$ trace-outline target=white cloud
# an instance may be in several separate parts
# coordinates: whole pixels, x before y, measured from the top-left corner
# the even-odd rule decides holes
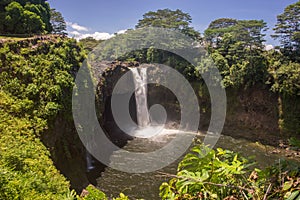
[[[116,33],[118,34],[123,34],[128,30],[125,29],[123,30],[121,30]]]
[[[80,25],[76,23],[68,22],[67,21],[67,25],[73,29],[77,31],[88,31],[88,28]]]
[[[265,50],[269,51],[270,50],[274,49],[274,46],[269,44],[270,45],[265,45]]]
[[[106,40],[111,38],[114,37],[114,34],[110,34],[105,32],[94,32],[96,33],[88,34],[82,34],[79,39],[88,38],[86,37],[91,37],[97,40]]]
[[[78,36],[82,34],[77,31],[74,31],[70,32],[71,35]]]
[[[115,33],[117,34],[112,34],[105,32],[84,33],[81,32],[85,32],[89,31],[89,28],[82,26],[77,23],[70,22],[66,22],[67,25],[70,31],[68,32],[70,37],[72,37],[78,40],[89,37],[91,37],[97,40],[106,40],[111,38],[115,36],[116,35],[120,34],[124,34],[127,30],[120,30]]]
[[[79,40],[89,37],[91,37],[97,40],[106,40],[111,38],[115,36],[115,34],[111,34],[106,32],[102,32],[86,33],[81,33],[77,31],[73,31],[69,32],[69,35],[77,40]],[[116,32],[118,34],[123,34],[127,31],[125,30],[121,30]]]
[[[111,38],[114,37],[114,34],[111,34],[103,32],[97,32],[89,34],[83,34],[76,31],[72,31],[74,32],[69,32],[69,34],[70,36],[76,38],[74,39],[79,40],[89,37],[91,37],[97,40],[106,40]]]

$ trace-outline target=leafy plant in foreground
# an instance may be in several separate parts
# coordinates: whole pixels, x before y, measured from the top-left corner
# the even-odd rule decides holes
[[[238,154],[231,151],[220,149],[214,150],[202,145],[197,145],[185,157],[178,166],[178,173],[167,183],[163,183],[160,187],[160,196],[164,199],[183,200],[200,199],[255,199],[259,200],[264,199],[296,199],[300,188],[299,167],[288,162],[282,162],[281,165],[275,165],[264,170],[250,168],[254,163],[249,161]]]
[[[237,154],[230,151],[221,149],[213,150],[205,146],[196,145],[191,151],[191,153],[187,154],[178,167],[177,178],[173,179],[168,183],[163,183],[160,188],[161,192],[160,194],[163,199],[213,199],[224,198],[230,195],[234,195],[241,197],[250,193],[254,193],[253,188],[249,188],[247,184],[247,169],[253,163],[249,163],[245,158],[241,157]]]

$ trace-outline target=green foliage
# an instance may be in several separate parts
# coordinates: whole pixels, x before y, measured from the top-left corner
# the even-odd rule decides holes
[[[129,200],[129,197],[128,197],[122,193],[120,193],[119,197],[115,198],[112,199],[114,200]]]
[[[104,194],[106,193],[104,193],[93,186],[91,185],[90,185],[86,188],[87,194],[87,195],[81,198],[79,197],[76,199],[89,200],[105,200],[110,199]],[[122,193],[120,193],[119,197],[113,198],[113,200],[129,200],[129,198],[125,195]]]
[[[193,66],[185,60],[179,56],[171,52],[173,50],[177,51],[181,50],[188,54],[188,49],[185,47],[190,47],[192,40],[188,43],[181,38],[174,38],[174,42],[170,43],[154,40],[155,36],[150,34],[155,34],[156,30],[150,33],[138,29],[148,27],[154,27],[165,28],[171,30],[175,30],[186,35],[191,38],[199,42],[201,39],[200,33],[194,30],[190,25],[192,20],[190,15],[179,10],[162,9],[162,10],[152,11],[148,12],[143,15],[143,19],[139,20],[138,24],[136,26],[137,30],[135,31],[129,30],[124,34],[117,36],[119,39],[118,45],[120,49],[114,48],[112,44],[112,49],[110,49],[108,53],[114,55],[119,52],[123,45],[129,44],[133,42],[138,41],[143,45],[148,46],[146,48],[129,53],[120,57],[111,57],[112,59],[116,59],[123,61],[136,61],[142,63],[159,63],[168,65],[173,67],[186,76],[190,80],[195,80],[196,78],[194,66]],[[159,49],[155,49],[152,47],[145,44],[152,44],[156,42],[160,42],[159,43],[162,47],[166,47],[170,51],[166,51]],[[119,42],[122,41],[122,44]]]
[[[49,32],[51,31],[50,16],[50,9],[49,4],[44,1],[5,1],[0,4],[0,22],[2,22],[0,28],[0,33],[5,34],[33,34]]]
[[[290,134],[300,133],[300,89],[300,68],[299,63],[288,61],[286,57],[281,54],[283,53],[273,50],[266,53],[266,57],[268,61],[268,79],[266,82],[266,84],[270,85],[272,91],[278,94],[279,98],[278,100],[279,120],[279,126],[281,130]]]
[[[290,145],[295,148],[300,149],[300,140],[296,139],[295,137],[291,137],[289,140],[289,145]]]
[[[82,45],[84,49],[88,52],[90,52],[102,42],[102,40],[97,40],[92,37],[88,37],[83,39],[82,39],[79,41]]]
[[[160,189],[160,194],[163,199],[221,199],[231,195],[243,198],[243,195],[247,194],[251,189],[246,189],[247,185],[247,170],[251,164],[244,158],[230,151],[221,149],[213,150],[207,147],[198,145],[193,148],[191,153],[187,154],[178,167],[177,178],[172,179],[169,183],[163,183]]]
[[[261,33],[266,30],[266,23],[261,20],[240,20],[223,18],[212,21],[205,33],[205,40],[208,46],[208,49],[218,68],[223,77],[223,82],[225,87],[232,87],[251,86],[258,83],[264,83],[267,72],[267,61],[262,52],[264,47],[263,43],[265,34]]]
[[[52,33],[56,34],[60,34],[64,35],[66,34],[65,30],[66,32],[66,23],[61,13],[55,10],[56,9],[51,9],[51,13],[50,13],[51,15],[50,22],[52,26]]]
[[[148,12],[143,15],[143,19],[139,20],[138,25],[137,23],[136,28],[151,27],[158,27],[178,30],[192,38],[196,40],[200,40],[200,33],[194,30],[190,25],[192,21],[192,20],[191,16],[187,13],[185,13],[178,9],[176,10],[164,9],[162,10],[158,10],[154,12],[152,11]]]
[[[27,49],[30,51],[24,51],[23,55],[14,54],[15,48],[13,43],[7,43],[0,51],[2,73],[0,75],[1,78],[0,83],[2,89],[13,96],[20,99],[28,99],[34,102],[34,110],[32,110],[32,114],[42,118],[49,119],[54,116],[61,109],[65,109],[69,106],[70,102],[65,102],[71,100],[66,100],[71,91],[73,86],[74,74],[83,58],[83,54],[74,40],[62,40],[54,43],[42,44],[34,51],[30,50],[31,46]]]
[[[283,63],[279,61],[275,62],[269,69],[269,71],[272,76],[274,83],[271,89],[274,91],[291,95],[300,95],[300,64],[291,62],[287,63]]]
[[[298,196],[300,189],[300,170],[299,163],[295,163],[290,161],[280,160],[275,165],[270,167],[263,171],[264,174],[266,178],[265,185],[267,185],[267,184],[272,186],[269,192],[268,197],[270,199],[284,199],[295,200],[299,198],[300,198],[300,196]]]
[[[169,66],[173,67],[186,76],[190,80],[195,79],[195,71],[193,66],[183,58],[172,52],[183,52],[187,57],[191,56],[196,53],[191,51],[191,44],[194,40],[188,37],[182,37],[183,35],[180,31],[170,32],[166,32],[166,35],[160,36],[162,28],[156,28],[150,27],[145,29],[130,30],[126,31],[126,33],[118,35],[115,37],[107,41],[103,41],[97,48],[96,46],[96,51],[90,53],[90,59],[107,60],[130,61],[136,61],[142,63],[156,63],[165,64]],[[137,45],[136,41],[139,41],[139,50],[133,50],[130,52],[128,52],[128,47],[133,47]],[[161,49],[155,49],[154,46],[160,46]],[[197,48],[195,43],[193,47]]]
[[[69,184],[62,175],[61,176],[54,166],[52,161],[49,157],[49,152],[39,139],[34,135],[39,133],[44,129],[46,125],[45,121],[39,121],[39,123],[33,123],[30,119],[22,117],[16,117],[17,112],[23,111],[23,109],[14,108],[17,106],[22,106],[20,101],[15,104],[15,99],[1,90],[0,93],[0,113],[1,117],[0,126],[1,133],[0,142],[0,199],[64,199],[65,194],[68,192]]]
[[[295,3],[286,7],[283,13],[277,16],[277,23],[274,29],[275,33],[273,37],[280,40],[282,47],[281,51],[282,49],[283,54],[287,56],[293,61],[300,62],[299,56],[300,52],[300,22],[299,24],[300,18],[300,3],[299,1]]]
[[[73,199],[74,193],[69,191],[69,184],[54,166],[48,150],[40,140],[40,135],[51,126],[52,120],[56,117],[59,112],[69,112],[71,103],[72,88],[74,83],[74,73],[78,68],[81,62],[84,58],[80,47],[77,46],[76,41],[68,39],[58,39],[40,42],[36,47],[23,45],[22,42],[10,42],[4,43],[0,50],[0,113],[1,117],[0,122],[0,199]]]
[[[227,45],[228,47],[228,38],[227,40],[224,38],[226,34],[231,34],[232,36],[230,43],[233,44],[237,42],[242,42],[242,48],[244,49],[248,48],[252,49],[257,48],[263,49],[263,42],[265,41],[263,37],[266,36],[261,32],[266,31],[266,23],[261,20],[239,20],[226,18],[222,18],[213,21],[205,31],[205,41],[208,42],[211,47],[218,49]]]
[[[105,194],[99,190],[94,187],[95,186],[90,185],[85,189],[88,191],[88,195],[83,198],[85,200],[107,200],[107,198]]]
[[[231,151],[220,149],[214,150],[202,145],[196,145],[185,157],[178,166],[178,172],[176,176],[167,183],[163,183],[160,187],[160,196],[164,199],[223,199],[258,199],[256,200],[266,199],[291,198],[298,195],[299,187],[300,183],[299,176],[300,171],[297,163],[282,161],[275,165],[264,170],[250,168],[253,164],[246,159]]]

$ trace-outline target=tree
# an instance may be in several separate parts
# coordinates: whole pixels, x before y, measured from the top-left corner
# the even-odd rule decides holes
[[[80,43],[87,52],[91,52],[94,48],[98,46],[103,40],[97,40],[92,37],[86,37],[88,38],[84,38],[79,41]]]
[[[55,10],[57,9],[51,9],[51,16],[50,20],[52,27],[52,32],[55,34],[64,34],[62,35],[66,34],[66,23],[61,13],[57,11]]]
[[[264,36],[266,36],[262,32],[267,30],[266,23],[262,20],[239,20],[227,18],[222,18],[213,21],[205,31],[205,41],[211,46],[215,48],[219,48],[223,45],[224,39],[225,34],[230,34],[234,37],[232,43],[239,41],[241,41],[244,43],[244,47],[255,48],[263,48]]]
[[[6,12],[5,23],[7,30],[8,33],[19,34],[23,34],[42,33],[45,29],[45,24],[42,20],[40,16],[36,13],[26,9],[16,2],[11,2],[6,8]]]
[[[37,14],[41,19],[45,25],[44,30],[49,33],[50,32],[52,31],[52,27],[50,21],[50,8],[49,4],[43,1],[30,1],[34,3],[28,3],[23,7],[27,10]],[[40,4],[38,3],[41,2]]]
[[[150,11],[143,15],[143,19],[139,20],[138,25],[137,23],[136,28],[149,27],[160,27],[164,28],[180,30],[180,31],[194,39],[200,39],[200,33],[194,30],[190,25],[192,21],[192,20],[191,16],[187,13],[185,13],[178,9],[174,11],[173,11],[169,9],[164,9],[162,10],[157,10],[156,12]]]
[[[15,1],[9,0],[5,0],[0,2],[0,33],[9,34],[27,34],[46,33],[51,31],[52,29],[50,22],[50,7],[48,3],[44,0],[19,0]],[[31,25],[33,27],[27,27]]]
[[[12,2],[17,2],[23,6],[24,6],[28,3],[33,4],[42,4],[46,3],[47,0],[2,0],[0,4],[1,5],[7,5],[11,3]]]
[[[40,16],[37,15],[37,14],[27,10],[25,10],[23,14],[23,18],[22,20],[24,28],[24,31],[27,33],[42,33],[45,28],[45,25],[42,20]]]
[[[266,29],[266,23],[262,20],[239,20],[226,18],[223,18],[212,21],[207,30],[205,30],[205,39],[208,49],[211,54],[223,77],[223,82],[225,86],[232,86],[239,87],[243,85],[252,85],[258,82],[264,82],[267,67],[267,63],[262,53],[264,48],[264,35],[263,33]]]
[[[263,41],[264,42],[265,42],[265,38],[264,40],[265,34],[262,33],[267,30],[267,26],[266,23],[262,20],[242,20],[238,21],[235,32],[236,34],[237,40],[244,41],[246,46],[253,49],[254,48],[263,49],[264,47]]]
[[[237,24],[238,21],[235,19],[225,18],[222,18],[212,21],[209,26],[205,31],[205,39],[208,43],[210,46],[217,47],[219,46],[219,44],[224,36],[225,33],[231,32],[233,31],[233,27]]]
[[[277,16],[277,24],[276,24],[274,29],[275,33],[273,36],[274,38],[279,39],[280,43],[281,43],[282,49],[281,49],[284,55],[289,56],[287,57],[293,61],[295,61],[300,62],[300,57],[299,59],[300,51],[300,1],[286,7],[283,13]]]
[[[6,12],[5,21],[6,28],[8,33],[23,33],[23,25],[24,24],[20,23],[23,16],[24,9],[23,8],[20,4],[16,2],[12,2],[5,8]]]

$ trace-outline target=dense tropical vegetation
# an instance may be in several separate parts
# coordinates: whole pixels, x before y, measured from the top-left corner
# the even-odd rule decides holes
[[[91,51],[101,42],[91,38],[82,39],[79,43],[63,36],[52,36],[45,40],[33,39],[24,39],[20,41],[6,40],[0,43],[0,198],[1,199],[108,199],[106,195],[92,186],[85,188],[88,194],[84,197],[80,197],[74,191],[70,191],[70,184],[62,174],[56,169],[49,151],[41,139],[45,131],[50,130],[57,116],[62,115],[67,120],[71,120],[71,96],[76,74],[87,53]],[[282,14],[278,15],[273,37],[279,40],[281,45],[274,49],[266,50],[264,37],[268,25],[262,20],[244,20],[224,18],[214,20],[202,35],[191,26],[192,17],[180,10],[173,11],[169,9],[148,12],[138,22],[136,29],[147,27],[161,27],[179,31],[194,39],[205,47],[221,73],[224,87],[232,89],[243,89],[255,86],[267,88],[278,97],[279,130],[287,137],[294,136],[288,141],[299,150],[300,119],[300,1],[287,7]],[[167,183],[163,183],[160,188],[161,199],[298,199],[300,195],[300,170],[298,166],[288,162],[283,162],[263,170],[254,167],[254,164],[236,153],[221,149],[212,150],[197,143],[190,153],[180,162],[177,175],[169,175],[172,179]],[[5,0],[0,2],[0,35],[24,35],[53,33],[65,35],[66,24],[61,13],[51,8],[45,0]],[[202,83],[201,73],[203,65],[193,66],[182,58],[171,53],[151,48],[128,53],[119,60],[136,61],[143,63],[165,63],[177,69],[190,81]],[[115,200],[128,199],[123,193]],[[209,152],[207,156],[203,156],[202,148]],[[125,32],[121,37],[127,37]]]
[[[63,176],[58,172],[50,158],[49,152],[43,144],[40,138],[45,130],[49,129],[53,120],[59,112],[66,112],[70,111],[71,97],[75,73],[84,59],[84,55],[81,49],[74,40],[70,39],[58,38],[52,38],[49,40],[35,44],[29,44],[17,42],[9,42],[1,44],[0,53],[0,64],[1,68],[0,79],[0,106],[1,120],[0,127],[1,133],[0,142],[0,153],[1,151],[0,162],[1,171],[0,178],[0,199],[63,199],[68,192],[69,184]]]

